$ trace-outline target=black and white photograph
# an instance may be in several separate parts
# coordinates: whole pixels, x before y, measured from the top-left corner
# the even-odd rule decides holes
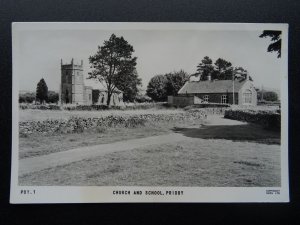
[[[101,202],[289,202],[288,166],[288,70],[287,66],[288,44],[288,24],[178,23],[27,23],[12,23],[13,73],[13,125],[11,193],[10,203],[78,203]]]

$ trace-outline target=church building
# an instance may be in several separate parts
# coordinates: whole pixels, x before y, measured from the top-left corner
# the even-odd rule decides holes
[[[107,94],[107,90],[103,89],[94,89],[90,86],[85,86],[84,80],[83,67],[83,59],[80,64],[75,64],[73,58],[70,64],[63,64],[63,61],[61,59],[61,79],[60,94],[60,98],[61,104],[72,104],[85,105],[100,104],[106,105]],[[117,89],[112,93],[110,105],[120,105],[124,104],[123,101],[123,92]],[[99,99],[94,102],[93,103],[93,99],[95,100],[95,96],[93,97],[95,93],[99,96],[96,97]]]

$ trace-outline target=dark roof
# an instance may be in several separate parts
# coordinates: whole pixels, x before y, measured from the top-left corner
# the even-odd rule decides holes
[[[211,81],[190,81],[186,82],[182,88],[178,91],[178,94],[184,94],[189,93],[187,94],[196,93],[221,93],[232,92],[233,88],[233,84],[232,80],[213,80]],[[238,92],[246,82],[246,80],[238,81],[240,80],[235,80],[234,83],[234,92]]]

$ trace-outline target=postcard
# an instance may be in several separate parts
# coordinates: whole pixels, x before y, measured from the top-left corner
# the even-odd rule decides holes
[[[289,202],[288,155],[288,24],[206,23],[120,23],[34,22],[14,22],[12,26],[13,83],[12,96],[12,138],[11,203],[75,203],[170,202]]]

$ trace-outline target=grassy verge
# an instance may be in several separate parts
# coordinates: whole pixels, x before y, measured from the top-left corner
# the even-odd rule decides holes
[[[255,143],[235,142],[227,140],[210,140],[196,138],[178,143],[173,143],[161,145],[153,145],[139,149],[135,149],[128,151],[108,154],[100,157],[85,160],[33,173],[19,178],[20,185],[72,185],[85,186],[89,185],[106,186],[110,185],[115,186],[188,186],[211,187],[237,187],[280,186],[280,146],[276,145],[268,145]]]

